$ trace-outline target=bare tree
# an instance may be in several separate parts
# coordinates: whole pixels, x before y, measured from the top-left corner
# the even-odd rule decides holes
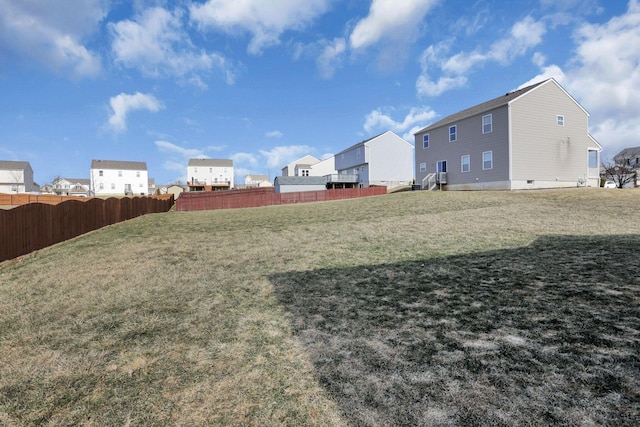
[[[638,173],[640,169],[640,147],[632,147],[623,150],[615,156],[613,162],[605,163],[602,164],[602,170],[605,178],[612,180],[616,184],[617,188],[622,188],[631,184],[636,187],[638,183]]]

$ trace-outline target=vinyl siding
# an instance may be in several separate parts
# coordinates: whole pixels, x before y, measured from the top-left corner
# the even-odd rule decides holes
[[[456,122],[445,124],[428,132],[415,134],[416,182],[420,184],[426,175],[436,171],[437,162],[447,160],[447,187],[462,186],[460,189],[469,184],[483,184],[507,181],[509,176],[508,114],[506,105]],[[493,151],[493,170],[483,170],[482,155],[485,151]],[[488,114],[492,114],[492,132],[483,134],[482,117]],[[465,173],[461,172],[461,159],[463,155],[470,155],[470,171]],[[449,143],[449,126],[457,125],[457,140]],[[428,148],[424,149],[422,143],[424,133],[429,133],[430,143]],[[420,172],[419,166],[422,161],[426,163],[427,168],[426,172]]]
[[[588,134],[588,114],[571,97],[551,80],[529,92],[522,97],[513,101],[511,105],[512,137],[512,168],[514,181],[539,180],[572,184],[587,174],[588,148],[598,148]],[[557,115],[564,115],[564,126],[557,125]]]

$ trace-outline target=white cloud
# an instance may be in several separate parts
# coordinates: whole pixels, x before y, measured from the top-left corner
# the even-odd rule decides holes
[[[394,111],[390,107],[383,112],[381,108],[370,112],[365,119],[364,128],[367,133],[372,134],[377,132],[390,130],[401,135],[404,139],[413,143],[413,133],[430,123],[437,115],[431,108],[411,108],[405,117],[400,121],[395,120],[390,116]]]
[[[289,163],[296,159],[313,152],[313,148],[308,146],[302,146],[295,145],[291,146],[280,146],[274,147],[270,150],[259,150],[259,152],[266,160],[267,167],[270,169],[280,169]]]
[[[111,98],[109,102],[111,107],[112,113],[108,121],[108,125],[114,132],[118,133],[126,130],[127,126],[126,122],[129,112],[137,110],[144,110],[156,112],[164,108],[163,104],[156,98],[153,95],[137,92],[134,94],[127,94],[123,93]]]
[[[464,86],[467,82],[467,75],[476,67],[489,61],[493,61],[503,65],[507,65],[534,47],[541,43],[542,38],[546,31],[545,24],[528,16],[513,25],[508,36],[493,43],[487,51],[477,50],[466,52],[460,52],[451,56],[447,57],[447,53],[450,48],[450,42],[443,42],[437,45],[431,45],[422,53],[420,60],[422,71],[416,82],[416,88],[418,95],[437,96],[449,90]],[[439,76],[437,80],[433,80],[431,76],[433,68]]]
[[[174,76],[184,78],[184,82],[206,89],[206,84],[199,73],[220,70],[228,84],[233,84],[235,80],[235,73],[224,57],[216,53],[209,53],[194,46],[188,35],[182,28],[182,13],[178,8],[172,12],[160,7],[156,7],[145,10],[134,20],[125,20],[109,24],[109,28],[112,36],[112,50],[116,62],[128,68],[135,68],[147,76],[155,77]]]
[[[18,55],[27,57],[40,62],[47,67],[59,73],[68,73],[76,77],[96,76],[101,71],[101,61],[99,55],[89,50],[82,44],[82,40],[98,31],[100,23],[108,13],[104,2],[99,0],[71,0],[63,2],[53,2],[46,0],[0,0],[0,50],[12,51]]]
[[[240,152],[241,153],[236,153],[231,156],[234,162],[234,165],[238,164],[239,165],[248,165],[251,167],[255,167],[258,165],[258,161],[257,157],[253,154]],[[235,165],[234,168],[235,170]]]
[[[203,4],[191,4],[190,9],[190,19],[204,28],[211,28],[232,33],[240,31],[251,33],[252,37],[247,50],[253,54],[260,54],[264,48],[278,44],[281,34],[288,30],[299,30],[304,28],[317,17],[324,13],[328,8],[331,0],[278,0],[277,6],[270,2],[259,0],[230,1],[224,0],[209,0]]]
[[[202,149],[188,148],[182,147],[167,141],[159,140],[154,142],[157,148],[161,151],[165,152],[178,154],[186,159],[191,158],[202,158],[207,157]]]
[[[611,157],[625,147],[640,145],[640,117],[638,113],[640,108],[640,3],[636,0],[631,0],[625,13],[602,24],[583,24],[577,28],[574,37],[576,44],[575,53],[564,69],[555,64],[547,65],[545,57],[539,54],[533,56],[533,61],[540,69],[540,73],[523,85],[553,76],[560,83],[588,110],[591,116],[591,133],[604,148],[603,159]]]
[[[339,65],[347,47],[345,39],[337,38],[331,42],[326,44],[321,54],[317,59],[316,62],[320,72],[321,77],[328,79],[333,77],[336,69]]]
[[[283,134],[282,132],[278,130],[273,130],[275,131],[270,131],[265,133],[265,136],[269,138],[280,138],[284,135]]]
[[[395,0],[373,0],[370,7],[369,15],[357,23],[349,38],[350,46],[354,49],[364,48],[389,37],[406,40],[411,38],[417,31],[418,25],[426,14],[437,1],[433,0],[406,0],[399,2]]]

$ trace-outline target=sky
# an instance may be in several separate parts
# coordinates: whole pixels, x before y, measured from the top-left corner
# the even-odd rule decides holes
[[[88,178],[91,159],[144,161],[157,185],[186,181],[188,158],[234,159],[236,182],[243,182],[246,174],[265,174],[273,180],[287,163],[309,154],[321,159],[389,129],[413,144],[413,133],[441,118],[542,79],[553,77],[590,113],[590,132],[603,147],[602,160],[606,161],[626,146],[640,146],[640,0],[196,0],[171,1],[135,0],[0,0],[0,160],[29,161],[39,184],[51,182],[55,177]]]

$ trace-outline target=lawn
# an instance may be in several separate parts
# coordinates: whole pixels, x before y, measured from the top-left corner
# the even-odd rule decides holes
[[[0,425],[318,425],[617,425],[637,425],[640,414],[640,206],[639,190],[572,189],[559,191],[513,192],[407,192],[355,200],[262,208],[150,215],[107,227],[0,266]]]

